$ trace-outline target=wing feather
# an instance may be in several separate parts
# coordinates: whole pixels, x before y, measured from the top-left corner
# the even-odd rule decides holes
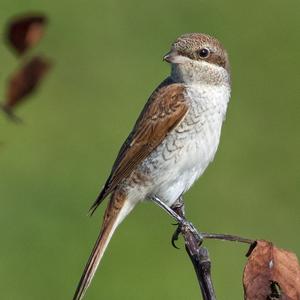
[[[132,131],[122,146],[105,185],[96,200],[93,204],[90,210],[92,214],[106,196],[112,192],[124,179],[128,178],[135,169],[164,139],[168,134],[172,130],[179,124],[186,114],[188,110],[188,106],[184,96],[185,88],[183,84],[175,83],[169,83],[158,87],[150,97],[140,115]]]

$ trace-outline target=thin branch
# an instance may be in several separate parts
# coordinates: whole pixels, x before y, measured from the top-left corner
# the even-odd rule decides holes
[[[164,203],[157,197],[153,197],[153,201],[166,211],[169,215],[176,219],[180,225],[181,232],[184,238],[185,242],[185,247],[188,254],[193,264],[201,291],[204,300],[216,300],[216,298],[211,277],[211,264],[208,251],[207,249],[201,246],[203,239],[201,233],[199,233],[191,223],[185,220],[184,215],[183,217],[178,214]]]
[[[229,241],[239,242],[243,243],[252,244],[256,241],[251,239],[241,237],[239,236],[234,235],[224,234],[211,233],[201,232],[202,237],[205,239],[217,239]]]
[[[222,240],[239,242],[243,243],[252,244],[256,241],[251,239],[242,237],[236,235],[224,234],[215,233],[199,232],[192,224],[188,222],[182,217],[177,214],[177,213],[164,203],[156,196],[152,198],[155,203],[163,209],[173,218],[180,224],[187,226],[189,223],[190,229],[190,230],[197,234],[202,239],[218,239]]]
[[[216,300],[216,297],[211,277],[211,263],[208,250],[202,246],[203,239],[217,239],[245,243],[253,245],[255,241],[247,238],[240,237],[235,235],[200,232],[189,222],[185,219],[183,206],[178,206],[175,210],[171,208],[161,201],[158,197],[155,196],[151,199],[164,210],[173,218],[179,223],[179,229],[184,238],[185,242],[185,247],[188,254],[193,264],[201,291],[203,300]],[[175,239],[177,239],[177,235]]]
[[[191,228],[186,227],[181,231],[185,241],[185,247],[188,254],[193,264],[201,291],[203,299],[206,300],[216,300],[216,297],[211,277],[211,262],[209,257],[209,253],[207,249],[199,244],[198,239],[191,230]]]

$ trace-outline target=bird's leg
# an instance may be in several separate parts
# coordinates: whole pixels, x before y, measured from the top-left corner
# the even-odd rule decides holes
[[[179,215],[172,209],[168,206],[156,196],[152,196],[151,198],[154,203],[155,203],[165,211],[179,223],[183,224],[184,223],[187,221]]]
[[[183,198],[181,195],[176,202],[171,207],[171,209],[177,213],[181,218],[185,220],[185,214]],[[171,242],[174,248],[179,249],[176,245],[176,243],[175,243],[178,239],[180,232],[181,234],[182,229],[182,225],[179,221],[178,223],[174,225],[177,225],[177,227],[175,231],[172,236]]]
[[[202,243],[203,239],[202,234],[197,231],[193,224],[187,221],[185,217],[184,210],[183,200],[177,201],[177,203],[183,202],[182,203],[181,207],[177,208],[178,209],[171,208],[161,201],[157,196],[153,196],[152,198],[153,202],[154,202],[164,210],[172,217],[178,222],[178,227],[172,237],[172,245],[178,238],[179,233],[183,233],[188,231],[192,233],[198,242],[199,246]]]

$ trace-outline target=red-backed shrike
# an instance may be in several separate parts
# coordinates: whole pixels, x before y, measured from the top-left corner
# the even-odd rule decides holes
[[[104,199],[110,195],[110,200],[104,216],[102,228],[79,283],[73,300],[81,300],[93,277],[105,250],[116,228],[135,206],[139,202],[156,196],[169,207],[175,206],[182,194],[186,192],[204,171],[213,159],[219,144],[221,130],[230,96],[230,73],[227,53],[218,40],[205,34],[190,33],[180,36],[172,45],[171,50],[163,59],[171,64],[171,75],[164,80],[153,92],[137,120],[133,129],[121,148],[112,169],[111,173],[98,197],[91,208],[92,213]]]

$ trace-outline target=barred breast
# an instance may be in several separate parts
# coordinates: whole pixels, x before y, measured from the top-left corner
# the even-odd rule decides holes
[[[170,206],[180,197],[182,193],[186,192],[196,180],[204,171],[213,159],[219,144],[221,129],[226,111],[230,90],[225,86],[204,86],[192,85],[186,87],[186,96],[189,106],[189,111],[183,120],[149,156],[141,165],[136,174],[142,174],[148,178],[148,185],[146,181],[145,186],[137,185],[138,190],[134,190],[140,197],[147,198],[156,195],[163,201]]]

